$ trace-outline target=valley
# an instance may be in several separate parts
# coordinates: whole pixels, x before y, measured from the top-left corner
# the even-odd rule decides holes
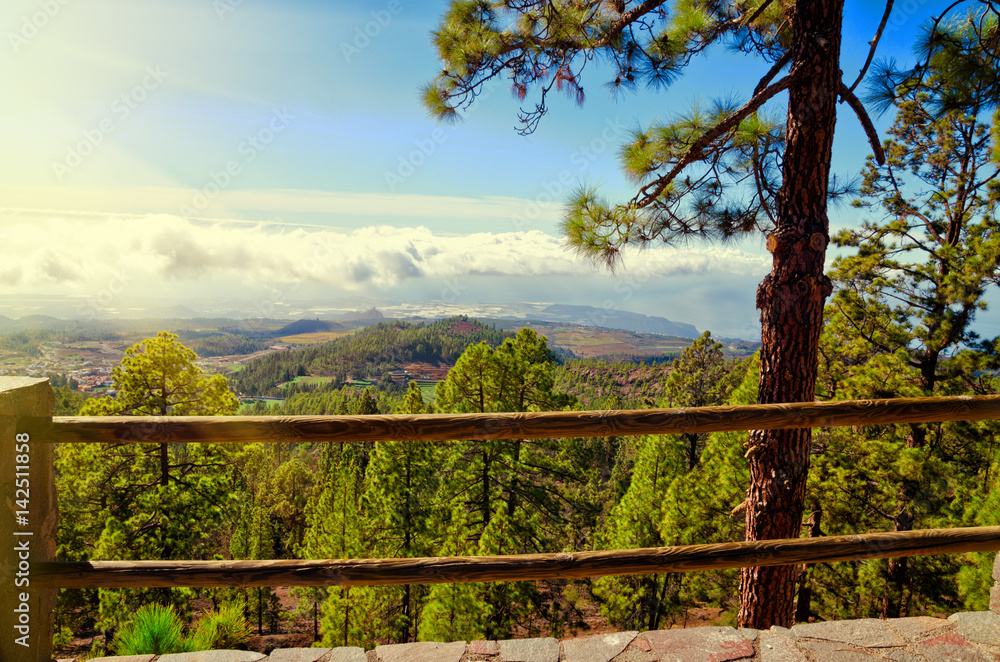
[[[180,341],[198,354],[197,365],[209,374],[224,374],[233,383],[247,366],[273,355],[320,347],[390,320],[374,307],[354,320],[282,319],[255,320],[253,324],[225,318],[206,319],[99,320],[83,324],[40,315],[19,319],[0,319],[0,374],[34,376],[63,375],[83,393],[94,395],[108,394],[112,370],[121,360],[127,347],[163,329],[178,334]],[[691,338],[588,325],[580,322],[481,318],[477,321],[499,332],[512,333],[527,327],[546,338],[559,359],[589,359],[638,362],[669,362],[691,343]],[[342,376],[343,383],[359,387],[375,385],[385,377],[403,386],[413,379],[428,393],[447,373],[453,363],[441,357],[428,356],[426,361],[415,357],[381,365],[379,371],[361,369]],[[315,388],[336,380],[335,371],[316,366],[274,382],[274,387]],[[727,355],[737,357],[749,355],[758,346],[756,342],[722,339]],[[242,395],[280,400],[282,394],[271,387],[252,388]],[[455,332],[461,335],[470,331],[472,324],[467,320],[455,324]],[[415,326],[434,324],[433,319],[416,318],[404,321]]]

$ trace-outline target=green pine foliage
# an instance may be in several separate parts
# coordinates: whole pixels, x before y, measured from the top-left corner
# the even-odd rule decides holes
[[[893,89],[898,112],[885,145],[886,165],[867,164],[857,206],[869,213],[860,227],[841,231],[833,240],[848,251],[836,260],[831,276],[836,286],[821,344],[818,395],[831,400],[996,393],[997,339],[982,339],[971,329],[977,314],[986,308],[985,293],[995,283],[1000,254],[998,167],[991,159],[989,116],[993,81],[976,78],[953,80],[943,59],[932,59],[924,81],[909,80]],[[988,421],[833,428],[816,433],[808,499],[822,535],[995,523],[995,504],[995,462],[999,425]],[[800,617],[838,618],[946,613],[986,604],[985,561],[976,555],[948,555],[816,565],[803,574]],[[973,35],[966,26],[950,26],[956,48],[970,48]],[[954,93],[965,100],[956,108]]]
[[[743,525],[737,508],[743,499],[748,478],[743,433],[715,433],[704,436],[695,462],[691,462],[691,445],[684,435],[649,436],[641,437],[628,488],[596,533],[596,549],[621,549],[736,541],[743,538]],[[600,602],[602,615],[618,627],[629,629],[655,629],[668,626],[684,616],[685,610],[698,605],[712,605],[735,611],[736,570],[672,575],[611,576],[594,580],[594,595]],[[674,364],[668,391],[677,394],[676,385],[686,379],[691,389],[685,396],[700,402],[739,404],[754,403],[759,376],[756,356],[738,366],[723,359],[707,333]],[[699,380],[707,372],[716,378]],[[742,377],[742,382],[734,388],[734,379]]]
[[[122,656],[142,655],[147,654],[162,655],[187,652],[193,650],[190,643],[183,639],[183,623],[172,607],[165,607],[155,603],[140,607],[116,635],[111,647],[116,654]]]
[[[655,363],[649,364],[620,361],[613,362],[590,359],[582,360],[575,358],[557,367],[554,376],[556,390],[573,394],[584,409],[628,409],[649,407],[660,401],[663,394],[663,384],[670,371],[670,363]]]
[[[365,541],[370,532],[362,511],[362,499],[364,488],[364,457],[353,444],[325,445],[320,455],[318,481],[309,501],[306,512],[307,529],[301,552],[304,559],[367,558]],[[343,587],[333,586],[325,589],[322,611],[321,631],[323,646],[363,646],[372,642],[372,636],[366,626],[375,624],[378,615],[366,608],[370,593],[366,587]]]
[[[567,523],[566,507],[571,505],[561,484],[582,483],[582,477],[551,440],[492,440],[457,442],[449,447],[438,497],[446,510],[445,548],[458,555],[518,554],[559,550],[557,532]],[[523,329],[495,350],[484,342],[470,347],[459,359],[446,380],[438,385],[434,405],[440,412],[546,411],[571,406],[572,398],[554,391],[554,363],[544,338],[540,338],[530,329]],[[542,601],[535,585],[529,582],[432,588],[422,617],[421,638],[450,639],[468,635],[493,639],[509,637],[517,626],[531,623]],[[463,621],[456,623],[455,615],[465,613]]]
[[[244,606],[237,601],[223,606],[201,616],[190,633],[189,640],[190,648],[195,651],[216,650],[228,650],[244,648],[251,635],[250,628],[244,616]]]
[[[65,444],[56,449],[57,490],[61,515],[57,538],[57,556],[64,560],[171,559],[210,559],[217,550],[236,503],[230,471],[231,450],[223,444],[170,444],[126,443],[122,444]],[[81,415],[215,415],[235,412],[238,402],[221,377],[206,377],[194,363],[195,354],[177,342],[175,334],[163,333],[132,346],[112,375],[116,395],[85,401]],[[183,615],[189,611],[189,601],[197,594],[193,589],[103,589],[76,593],[62,592],[60,618],[80,618],[107,630],[113,629],[144,603],[154,601],[175,605]],[[133,441],[143,441],[156,431],[144,425],[136,425],[129,433]]]

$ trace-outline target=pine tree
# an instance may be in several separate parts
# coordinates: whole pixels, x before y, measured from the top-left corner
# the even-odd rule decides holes
[[[373,533],[369,544],[373,556],[380,558],[408,558],[435,555],[435,540],[443,535],[435,501],[444,449],[439,444],[428,442],[376,442],[367,470],[363,505],[367,520]],[[416,639],[418,627],[418,617],[429,589],[422,585],[387,586],[370,588],[379,605],[381,628],[373,635],[378,639],[400,644]],[[410,382],[405,400],[406,411],[411,414],[424,413],[425,407],[420,391],[415,382]]]
[[[691,467],[690,440],[683,435],[643,436],[627,492],[610,513],[604,525],[597,533],[596,547],[614,549],[726,542],[741,538],[735,510],[748,472],[741,436],[737,433],[715,433],[698,437],[702,449],[695,465]],[[701,603],[718,603],[728,609],[734,607],[725,600],[735,593],[735,572],[718,573],[693,573],[689,576],[657,575],[606,577],[594,580],[594,592],[601,602],[601,612],[619,627],[634,629],[658,629],[666,618],[675,619],[696,596]],[[675,362],[668,393],[684,382],[693,389],[684,395],[693,402],[704,402],[736,404],[752,404],[760,376],[755,359],[725,366],[720,353],[715,358],[715,347],[707,333],[696,343],[697,347]],[[698,380],[707,368],[715,376],[710,380]]]
[[[231,450],[223,444],[138,444],[155,432],[154,428],[139,423],[130,429],[131,442],[118,444],[63,444],[56,449],[57,486],[61,514],[58,541],[60,558],[78,560],[103,559],[208,559],[221,551],[221,532],[234,506],[232,479],[225,469],[232,463]],[[174,334],[162,332],[129,348],[111,376],[115,395],[86,401],[80,415],[215,415],[235,413],[239,403],[221,377],[206,377],[194,363],[196,355],[178,342]],[[97,609],[101,626],[111,630],[144,601],[174,602],[184,614],[195,592],[189,589],[100,590]]]
[[[439,498],[450,511],[446,531],[448,553],[484,555],[514,554],[550,551],[554,529],[564,521],[563,507],[565,500],[556,482],[579,480],[575,469],[560,458],[550,440],[490,440],[455,443],[445,464]],[[521,329],[515,338],[507,340],[495,350],[485,343],[469,347],[436,390],[435,405],[441,412],[533,411],[559,409],[572,403],[570,397],[552,392],[554,364],[544,338],[540,338],[530,329]],[[452,638],[474,635],[491,639],[510,637],[516,624],[529,622],[540,601],[536,587],[529,582],[513,582],[507,584],[432,586],[421,627],[421,638]]]
[[[885,146],[886,164],[868,163],[858,206],[876,215],[857,229],[844,230],[833,239],[837,245],[855,250],[836,261],[832,276],[837,286],[823,352],[828,392],[869,392],[868,397],[925,396],[978,392],[981,372],[997,365],[997,340],[982,341],[970,328],[978,311],[985,309],[984,293],[994,283],[1000,259],[1000,227],[997,220],[1000,167],[992,161],[988,117],[994,80],[952,81],[953,69],[940,70],[935,58],[921,83],[908,81],[896,90],[897,115]],[[867,448],[871,458],[882,456],[886,447],[893,450],[869,467],[859,458],[855,469],[871,483],[870,470],[880,477],[878,491],[857,495],[854,502],[900,531],[927,525],[940,513],[941,503],[932,496],[932,484],[952,493],[963,475],[972,475],[989,464],[980,425],[966,423],[894,425],[878,432],[880,448]],[[937,587],[919,586],[909,569],[921,561],[890,559],[878,584],[884,587],[879,615],[898,618],[908,601],[933,600]],[[950,33],[970,51],[976,39],[969,26]],[[961,108],[954,108],[957,95],[964,100]],[[840,432],[830,436],[831,441],[843,438]]]
[[[636,132],[621,152],[626,172],[638,186],[634,197],[619,205],[608,204],[593,190],[582,190],[570,200],[563,227],[570,241],[582,253],[615,265],[625,247],[696,236],[714,240],[764,232],[774,266],[757,291],[762,324],[760,404],[813,400],[823,304],[833,288],[823,273],[828,238],[827,200],[831,192],[830,161],[838,100],[846,100],[864,124],[876,155],[882,154],[865,109],[841,78],[840,53],[843,0],[793,0],[640,2],[453,0],[433,38],[445,69],[424,91],[424,103],[438,119],[456,119],[494,79],[509,77],[514,95],[525,100],[531,87],[539,90],[537,99],[520,112],[521,132],[532,132],[547,110],[547,96],[554,88],[583,103],[583,69],[596,57],[610,63],[612,91],[635,89],[640,82],[659,88],[668,85],[696,55],[723,43],[762,59],[770,67],[743,106],[724,101]],[[747,538],[752,540],[798,536],[809,461],[810,430],[772,430],[751,432],[750,485],[747,494]],[[791,624],[795,573],[793,565],[746,569],[741,576],[741,625],[764,628]],[[789,99],[785,126],[759,112],[764,103],[787,90]]]
[[[722,404],[743,377],[741,370],[734,370],[736,362],[724,360],[722,344],[712,340],[710,331],[706,331],[687,348],[683,352],[680,358],[674,361],[664,387],[663,407],[702,407]],[[699,460],[699,449],[707,435],[695,433],[685,433],[680,435],[687,447],[688,470],[693,470]]]
[[[325,445],[320,464],[320,478],[307,512],[307,528],[302,552],[305,559],[344,559],[365,557],[365,538],[367,532],[362,514],[361,501],[364,477],[359,460],[360,453],[349,444],[333,446]],[[366,621],[373,616],[365,609],[368,595],[364,587],[332,586],[325,589],[326,595],[321,608],[322,614],[320,627],[323,646],[370,646],[372,639],[369,627],[377,625]]]

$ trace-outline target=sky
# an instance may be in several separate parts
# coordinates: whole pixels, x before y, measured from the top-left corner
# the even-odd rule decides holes
[[[0,154],[0,314],[16,317],[32,311],[34,298],[68,300],[67,318],[82,306],[122,316],[136,300],[190,303],[197,310],[224,299],[250,314],[300,301],[359,301],[369,298],[485,303],[524,301],[589,305],[662,316],[728,337],[760,337],[754,290],[771,266],[760,237],[724,247],[700,242],[631,252],[615,274],[578,257],[565,246],[559,227],[564,201],[576,185],[595,185],[611,200],[625,200],[634,193],[619,169],[618,150],[631,130],[725,95],[745,99],[767,65],[720,51],[696,59],[670,88],[609,98],[600,75],[584,78],[585,104],[553,97],[549,114],[529,137],[516,134],[517,102],[503,82],[491,87],[458,124],[439,124],[419,104],[419,89],[442,69],[429,37],[445,9],[445,1],[226,0],[5,0],[0,11]],[[846,0],[842,59],[845,79],[854,80],[882,14],[880,2]],[[910,61],[912,40],[922,22],[949,4],[932,0],[898,1],[877,54]],[[848,177],[859,172],[870,149],[851,110],[841,105],[834,149],[834,172]],[[858,211],[845,207],[831,210],[833,228],[859,223]],[[892,118],[874,118],[883,135]]]

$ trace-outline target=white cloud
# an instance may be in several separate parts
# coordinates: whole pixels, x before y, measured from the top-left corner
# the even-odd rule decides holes
[[[411,194],[385,194],[291,189],[229,190],[214,193],[210,199],[198,189],[154,186],[133,187],[86,186],[82,187],[0,185],[0,195],[9,211],[42,212],[80,216],[101,216],[111,213],[138,215],[154,212],[179,214],[182,207],[194,208],[201,219],[238,222],[240,212],[255,212],[280,215],[285,218],[306,214],[322,214],[347,219],[373,217],[405,219],[409,222],[424,224],[444,219],[463,221],[470,219],[496,227],[513,227],[513,223],[555,223],[561,218],[564,207],[561,203],[543,200],[537,201],[505,196],[464,197]],[[40,200],[45,200],[45,209],[38,209]]]
[[[491,233],[449,234],[435,233],[425,227],[370,226],[353,230],[196,221],[165,214],[95,218],[34,214],[0,213],[0,226],[4,235],[5,263],[0,274],[0,290],[86,294],[105,287],[110,279],[125,279],[134,285],[155,284],[159,287],[232,284],[255,287],[294,283],[316,284],[348,291],[380,291],[414,279],[459,278],[469,276],[546,278],[598,275],[602,269],[576,257],[559,239],[537,230]],[[769,269],[768,257],[730,248],[701,246],[678,249],[654,249],[626,254],[623,274],[634,279],[699,274],[733,274],[759,277]],[[228,292],[214,291],[210,295],[227,296]]]

